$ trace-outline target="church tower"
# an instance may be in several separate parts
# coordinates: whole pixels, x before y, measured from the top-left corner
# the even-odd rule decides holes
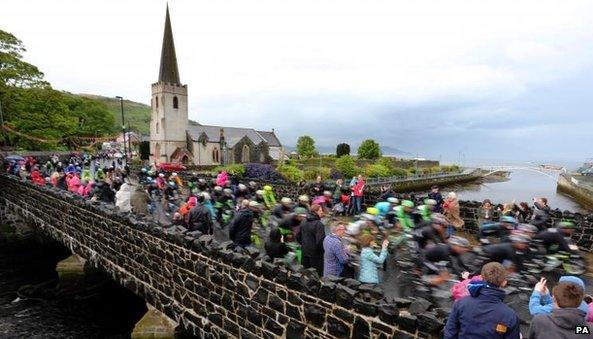
[[[150,140],[151,161],[159,162],[178,162],[182,159],[173,159],[173,154],[178,154],[177,149],[186,149],[186,132],[188,124],[187,85],[182,85],[180,80],[169,13],[169,9],[167,5],[158,82],[152,84]]]

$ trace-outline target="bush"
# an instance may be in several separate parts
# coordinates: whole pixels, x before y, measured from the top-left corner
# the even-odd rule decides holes
[[[367,165],[365,168],[365,174],[366,176],[371,178],[382,177],[387,177],[391,176],[391,170],[387,167],[383,165],[379,164],[370,164],[372,165]]]
[[[398,168],[394,168],[391,170],[392,176],[402,177],[406,177],[410,174],[409,173],[406,169]]]
[[[298,182],[304,180],[304,175],[303,171],[298,168],[298,167],[290,165],[280,165],[277,169],[282,176],[288,180],[294,182]]]
[[[355,160],[350,156],[346,155],[341,157],[336,160],[335,165],[336,169],[342,173],[346,178],[351,178],[356,175],[357,175],[360,170],[356,165],[356,164]]]
[[[270,181],[284,181],[285,179],[273,166],[266,164],[253,163],[249,163],[244,166],[245,170],[244,177],[249,178]]]
[[[307,180],[315,180],[317,176],[321,176],[323,180],[325,180],[329,178],[331,173],[331,169],[327,167],[309,167],[311,168],[306,168],[304,171],[304,179]]]
[[[456,165],[444,165],[446,166],[441,166],[441,170],[444,172],[449,173],[459,172],[460,171],[460,167]]]
[[[213,173],[217,173],[221,171],[226,171],[229,175],[241,177],[245,174],[246,170],[245,166],[242,164],[231,164],[233,165],[221,166],[217,167],[213,169]]]
[[[310,158],[315,156],[319,153],[316,150],[315,146],[315,142],[313,138],[309,136],[305,135],[298,138],[296,148],[297,148],[297,152],[301,157],[306,158]]]
[[[346,155],[350,155],[350,151],[351,151],[349,144],[345,143],[341,143],[337,145],[336,152],[336,156],[339,157]]]
[[[330,172],[330,178],[334,180],[340,179],[344,179],[345,177],[343,173],[336,169],[334,169],[332,168]]]

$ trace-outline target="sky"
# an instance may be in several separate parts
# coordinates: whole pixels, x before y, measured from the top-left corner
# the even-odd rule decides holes
[[[299,135],[311,135],[319,145],[330,146],[347,141],[355,151],[361,141],[368,138],[422,157],[446,159],[541,160],[578,161],[593,157],[593,1],[453,0],[378,1],[366,0],[235,0],[170,0],[169,4],[181,80],[189,89],[189,118],[203,123],[275,130],[284,145],[295,145]],[[16,35],[28,48],[24,59],[40,67],[54,88],[71,92],[123,97],[150,104],[150,84],[157,81],[166,3],[160,0],[56,0],[1,0],[0,28]]]

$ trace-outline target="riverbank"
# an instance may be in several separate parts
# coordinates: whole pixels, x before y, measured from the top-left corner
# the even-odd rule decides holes
[[[562,174],[559,178],[557,185],[559,191],[563,192],[583,204],[588,206],[593,209],[593,178],[589,178],[581,176],[577,176],[569,174]]]

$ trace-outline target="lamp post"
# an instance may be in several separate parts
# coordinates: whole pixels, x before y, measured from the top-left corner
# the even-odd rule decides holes
[[[116,96],[116,98],[120,100],[121,113],[122,123],[123,140],[124,148],[125,161],[127,165],[127,158],[126,139],[126,131],[124,118],[123,101],[123,97],[119,96]]]

